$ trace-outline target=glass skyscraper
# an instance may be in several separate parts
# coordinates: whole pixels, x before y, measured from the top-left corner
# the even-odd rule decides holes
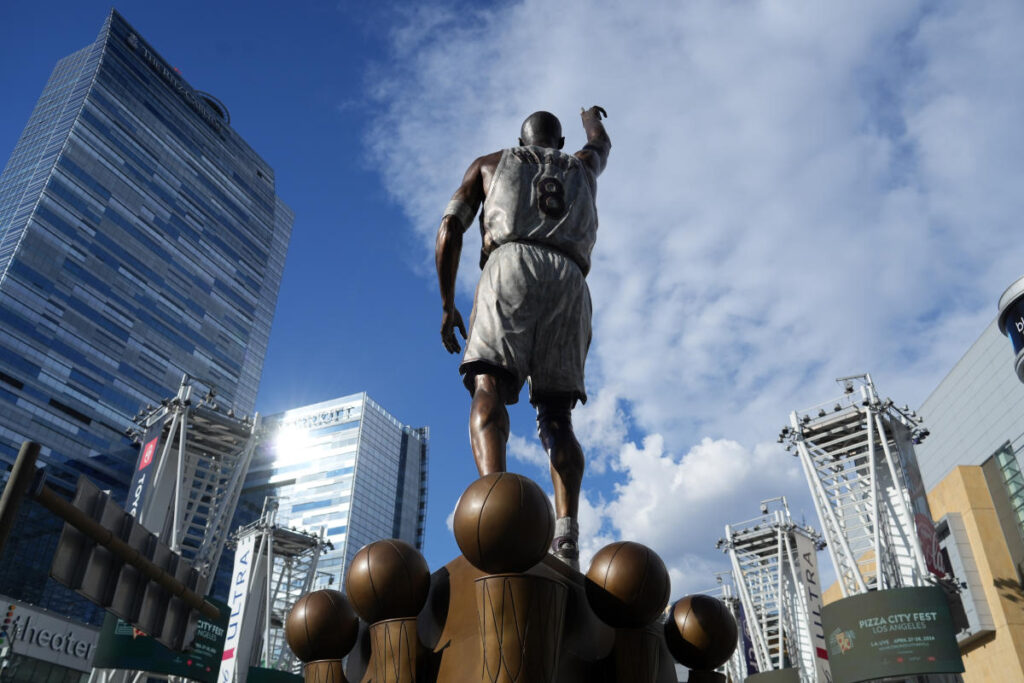
[[[405,426],[363,392],[299,408],[264,418],[264,435],[252,462],[236,515],[234,528],[258,519],[266,496],[278,497],[278,523],[317,533],[322,527],[334,547],[319,561],[320,588],[330,576],[336,589],[341,590],[345,568],[358,550],[368,543],[385,538],[399,538],[421,549],[424,531],[429,429]]]
[[[0,179],[0,461],[12,462],[22,440],[40,441],[51,484],[68,492],[81,472],[123,501],[137,453],[124,434],[140,407],[174,395],[184,373],[215,389],[221,404],[243,414],[253,410],[294,215],[276,195],[273,169],[231,128],[228,110],[214,97],[194,89],[116,11],[111,11],[94,43],[58,62]],[[43,587],[50,556],[52,520],[29,504],[0,562],[0,593],[60,610],[61,600],[49,601]]]

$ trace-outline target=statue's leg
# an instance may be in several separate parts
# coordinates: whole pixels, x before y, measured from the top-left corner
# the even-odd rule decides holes
[[[499,386],[499,379],[493,374],[481,373],[475,375],[469,427],[471,446],[480,477],[495,472],[506,472],[506,451],[510,430],[509,416]]]
[[[584,458],[582,449],[574,434],[571,419],[571,408],[568,401],[537,402],[537,420],[539,437],[550,459],[551,472],[555,495],[556,516],[577,518],[581,485],[584,469]]]
[[[578,570],[578,514],[580,490],[584,468],[584,458],[582,450],[574,434],[571,421],[571,402],[567,400],[549,401],[537,401],[537,412],[538,432],[542,443],[549,456],[552,479],[555,494],[556,526],[553,553],[574,568]]]

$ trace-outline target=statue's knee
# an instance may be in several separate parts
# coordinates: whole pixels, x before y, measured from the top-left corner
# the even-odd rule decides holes
[[[572,432],[571,411],[568,405],[537,404],[537,422],[538,434],[546,450],[550,451],[569,439],[575,440]]]
[[[544,431],[548,438],[542,437],[545,449],[549,456],[552,467],[564,477],[581,477],[584,467],[584,459],[582,450],[572,431],[571,427]]]
[[[499,400],[499,388],[498,379],[495,375],[487,373],[479,373],[474,376],[473,381],[473,395],[474,401],[478,396],[484,400]]]
[[[574,435],[571,418],[571,405],[569,401],[555,401],[537,404],[537,418],[538,434],[544,448],[549,456],[551,465],[562,478],[575,480],[581,478],[584,467],[582,450]]]
[[[552,467],[564,478],[571,478],[575,475],[582,472],[582,464],[581,459],[574,458],[572,454],[563,450],[550,450],[550,462]]]

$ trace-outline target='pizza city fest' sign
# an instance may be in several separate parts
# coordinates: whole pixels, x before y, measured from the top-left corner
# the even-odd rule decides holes
[[[936,586],[875,591],[850,597],[825,606],[822,614],[828,647],[832,675],[835,683],[853,683],[877,678],[906,676],[931,673],[958,673],[964,670],[947,601],[943,589]]]
[[[178,676],[201,683],[217,683],[228,621],[228,605],[220,601],[208,597],[221,611],[221,616],[214,621],[200,614],[197,624],[194,642],[188,650],[181,652],[170,650],[157,641],[111,613],[106,614],[92,666],[101,669],[126,669]]]

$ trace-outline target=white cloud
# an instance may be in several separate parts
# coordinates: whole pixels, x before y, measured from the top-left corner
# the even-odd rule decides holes
[[[618,539],[609,526],[603,496],[599,493],[592,492],[584,489],[581,494],[579,519],[580,533],[580,564],[582,571],[586,572],[594,555],[602,548]]]
[[[586,456],[588,472],[601,474],[605,472],[610,458],[616,455],[622,444],[627,440],[628,428],[628,419],[618,396],[613,391],[600,391],[589,397],[588,403],[576,409],[573,414],[574,428]],[[593,374],[590,383],[594,384]]]
[[[549,460],[547,455],[541,446],[539,440],[535,437],[531,439],[515,434],[511,434],[508,445],[508,452],[509,456],[522,462],[537,467],[541,472],[549,472]]]
[[[781,456],[775,446],[759,445],[750,451],[734,441],[704,439],[681,458],[666,451],[663,437],[657,434],[646,437],[640,447],[629,443],[623,447],[614,467],[624,473],[624,480],[616,484],[607,504],[599,507],[599,513],[617,537],[637,541],[655,549],[672,569],[674,596],[711,587],[714,569],[724,569],[724,557],[714,552],[715,542],[724,535],[724,524],[754,517],[757,513],[757,501],[777,495],[781,492],[802,490],[802,478],[795,459]]]
[[[715,557],[711,543],[725,522],[754,516],[759,495],[806,495],[791,458],[761,442],[772,439],[790,411],[831,397],[834,377],[870,370],[884,395],[918,404],[995,314],[995,299],[1020,273],[1021,251],[1014,240],[1024,208],[1024,136],[1018,131],[1024,116],[1024,6],[1009,0],[933,3],[739,3],[651,1],[640,11],[628,3],[524,0],[487,10],[422,7],[392,35],[402,66],[374,73],[381,113],[370,142],[385,181],[423,241],[426,273],[441,210],[473,157],[513,143],[523,116],[540,107],[562,115],[569,147],[584,143],[575,112],[594,103],[606,107],[613,148],[608,170],[599,181],[601,225],[590,282],[595,307],[594,342],[587,368],[591,403],[574,415],[594,475],[619,476],[616,488],[593,492],[585,514],[606,520],[596,530],[647,542],[661,551],[681,581],[707,585],[713,578],[691,576]],[[462,306],[475,283],[478,237],[469,233],[460,275]],[[512,455],[543,467],[540,449],[521,439],[512,441]]]

